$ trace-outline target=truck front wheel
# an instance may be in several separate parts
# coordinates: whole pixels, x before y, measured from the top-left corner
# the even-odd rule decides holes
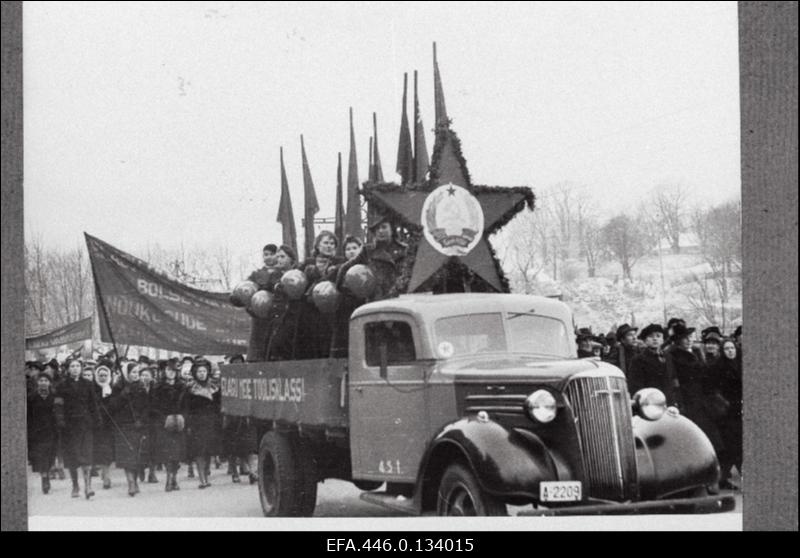
[[[298,508],[295,491],[298,482],[293,449],[288,435],[272,431],[265,434],[260,441],[259,450],[259,469],[258,482],[260,499],[264,515],[268,517],[288,517],[295,516]]]
[[[453,464],[448,467],[443,475],[438,489],[437,506],[437,513],[441,516],[501,516],[507,514],[505,505],[494,497],[482,490],[471,471],[462,464]]]

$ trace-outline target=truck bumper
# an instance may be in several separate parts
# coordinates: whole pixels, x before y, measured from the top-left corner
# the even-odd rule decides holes
[[[683,498],[621,503],[598,503],[542,509],[526,510],[519,512],[517,516],[554,516],[577,515],[616,515],[639,514],[688,513],[717,513],[730,511],[735,508],[735,498],[731,495],[716,495],[694,498]]]

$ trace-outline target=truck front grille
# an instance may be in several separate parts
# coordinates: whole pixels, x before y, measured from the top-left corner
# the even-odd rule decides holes
[[[631,408],[625,378],[609,377],[576,377],[568,383],[565,394],[576,419],[588,487],[587,492],[590,497],[619,501],[636,498],[637,476],[635,449],[632,428]]]

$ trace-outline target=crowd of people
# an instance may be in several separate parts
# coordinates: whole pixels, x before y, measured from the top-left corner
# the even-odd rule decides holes
[[[604,335],[594,335],[590,328],[580,328],[577,333],[577,352],[579,358],[598,358],[619,367],[626,376],[631,397],[644,388],[658,388],[665,396],[667,405],[674,407],[698,425],[709,438],[719,459],[721,470],[720,488],[738,489],[731,481],[733,466],[741,473],[742,466],[742,329],[740,325],[728,336],[724,336],[718,326],[712,326],[701,330],[699,340],[695,341],[695,328],[687,327],[686,322],[679,318],[671,318],[665,327],[659,324],[650,324],[641,329],[624,324]]]
[[[233,482],[240,482],[243,475],[253,483],[257,481],[255,462],[257,450],[256,435],[247,420],[222,416],[218,366],[201,356],[153,361],[144,356],[133,362],[103,358],[97,361],[68,358],[62,365],[54,359],[44,364],[34,361],[26,363],[28,386],[27,417],[29,460],[34,472],[40,474],[42,493],[49,493],[52,479],[65,479],[64,470],[68,471],[72,486],[72,497],[81,497],[80,481],[83,480],[83,494],[88,500],[94,495],[92,476],[98,476],[104,490],[112,488],[110,469],[112,464],[125,472],[128,495],[133,496],[139,493],[139,482],[158,483],[157,470],[164,471],[166,492],[179,490],[178,472],[182,464],[188,464],[188,476],[197,478],[201,489],[208,488],[211,465],[226,461]],[[228,357],[228,362],[244,361],[242,354]]]

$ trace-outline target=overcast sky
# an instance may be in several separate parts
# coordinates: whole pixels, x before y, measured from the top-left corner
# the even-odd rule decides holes
[[[536,192],[562,180],[582,184],[608,213],[626,209],[657,183],[680,182],[691,188],[698,203],[737,197],[740,191],[737,3],[733,2],[541,3],[355,3],[285,4],[277,2],[24,3],[25,235],[39,234],[48,245],[78,246],[85,231],[135,254],[146,243],[229,248],[256,254],[266,241],[280,241],[280,227],[275,221],[280,190],[279,147],[283,147],[298,228],[302,210],[300,136],[302,132],[323,216],[333,216],[337,151],[347,163],[349,106],[354,108],[360,178],[365,181],[372,111],[377,112],[379,144],[385,176],[391,176],[395,167],[404,72],[420,71],[419,93],[429,149],[433,143],[432,41],[436,41],[448,112],[460,137],[474,184],[528,185]]]

